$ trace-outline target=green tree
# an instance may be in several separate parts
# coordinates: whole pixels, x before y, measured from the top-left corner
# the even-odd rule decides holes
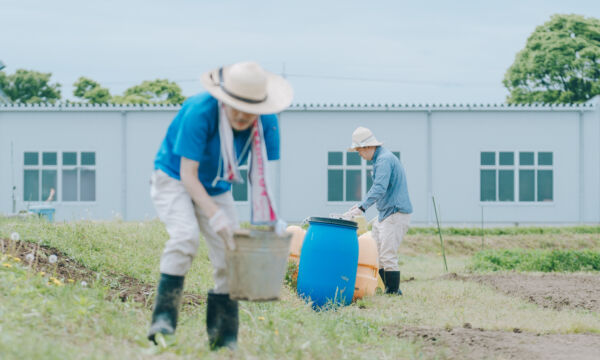
[[[55,103],[56,101],[61,99],[60,84],[56,83],[50,84],[51,73],[43,73],[30,70],[18,69],[13,75],[6,75],[4,72],[0,72],[0,86],[8,98],[13,102],[19,104]]]
[[[129,88],[125,91],[123,96],[114,96],[113,101],[118,104],[181,104],[185,99],[179,86],[175,82],[171,82],[166,79],[158,79],[151,81],[145,81],[141,84]]]
[[[80,77],[74,84],[75,88],[73,94],[77,97],[83,99],[92,104],[107,104],[112,102],[112,96],[107,88],[102,88],[99,83],[93,80],[84,77]]]
[[[585,102],[600,93],[600,20],[595,18],[588,18],[578,15],[565,15],[560,14],[551,16],[551,20],[536,28],[527,41],[525,48],[518,53],[514,62],[506,72],[503,83],[510,93],[507,99],[508,103],[572,103]]]

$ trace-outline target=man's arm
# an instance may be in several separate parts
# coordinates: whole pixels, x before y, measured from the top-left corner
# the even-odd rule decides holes
[[[213,217],[219,209],[206,190],[198,178],[198,174],[199,162],[181,156],[180,173],[181,179],[185,188],[190,195],[194,202],[196,204],[202,209],[209,218]]]
[[[196,205],[202,209],[209,219],[209,225],[225,242],[226,246],[233,250],[235,246],[233,239],[233,230],[232,225],[225,212],[218,207],[207,192],[205,188],[199,180],[198,175],[199,162],[181,156],[180,172],[181,180],[186,190],[190,195]]]
[[[389,183],[391,175],[391,164],[387,161],[383,161],[382,164],[377,167],[376,176],[370,189],[366,196],[365,200],[358,205],[365,211],[377,201],[384,196],[387,190]]]

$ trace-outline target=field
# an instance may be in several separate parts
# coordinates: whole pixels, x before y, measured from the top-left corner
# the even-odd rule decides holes
[[[600,359],[600,277],[594,262],[600,248],[600,227],[489,229],[483,241],[480,230],[445,229],[445,237],[449,273],[444,270],[437,234],[433,229],[413,229],[401,247],[402,297],[375,295],[334,311],[316,312],[297,297],[292,289],[284,287],[282,301],[270,303],[241,303],[239,348],[236,352],[208,350],[205,328],[205,296],[212,282],[206,247],[202,244],[191,271],[186,278],[184,303],[175,342],[154,347],[145,339],[157,280],[159,259],[167,235],[161,222],[88,222],[53,224],[33,219],[0,218],[0,352],[2,359],[194,359],[198,358],[283,359],[432,359],[560,359],[565,358]],[[503,270],[504,263],[526,262],[530,253],[537,259],[569,258],[579,270],[558,272],[535,268]],[[486,254],[500,260],[485,266]]]

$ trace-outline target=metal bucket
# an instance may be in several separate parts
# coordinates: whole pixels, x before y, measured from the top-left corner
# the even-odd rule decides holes
[[[240,229],[234,233],[235,250],[231,250],[226,247],[226,264],[228,273],[229,295],[232,300],[267,301],[278,300],[281,288],[287,267],[290,244],[292,234],[287,232],[281,237],[272,231]]]

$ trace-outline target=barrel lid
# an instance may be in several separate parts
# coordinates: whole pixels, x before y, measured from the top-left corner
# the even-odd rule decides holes
[[[332,218],[318,217],[310,217],[308,220],[309,223],[321,223],[328,224],[345,226],[349,227],[358,228],[358,224],[356,222],[352,221],[345,220]]]

